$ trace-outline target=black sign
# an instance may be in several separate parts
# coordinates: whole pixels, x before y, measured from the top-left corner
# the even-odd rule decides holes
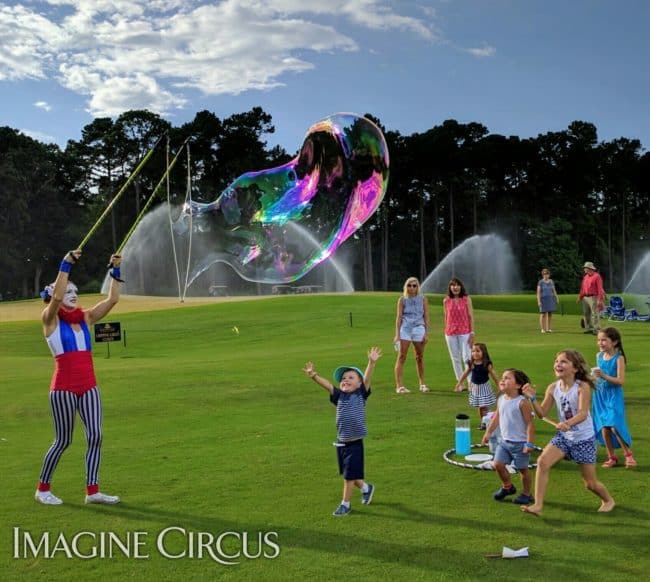
[[[95,342],[106,342],[121,341],[121,326],[119,322],[107,323],[109,322],[94,324]]]

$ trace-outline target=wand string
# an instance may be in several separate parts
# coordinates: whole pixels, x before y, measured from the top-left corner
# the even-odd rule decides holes
[[[141,211],[131,228],[127,233],[118,248],[115,254],[119,254],[130,238],[154,200],[159,191],[168,178],[171,171],[179,158],[189,139],[189,136],[183,143],[163,174]]]

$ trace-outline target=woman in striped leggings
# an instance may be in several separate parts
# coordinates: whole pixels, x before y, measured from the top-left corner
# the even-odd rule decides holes
[[[43,331],[47,343],[55,359],[55,369],[52,379],[49,396],[55,431],[55,438],[45,457],[35,498],[38,502],[48,505],[59,505],[63,501],[51,492],[51,478],[62,454],[71,443],[77,411],[84,425],[87,440],[86,463],[86,503],[116,504],[120,498],[99,492],[98,479],[102,438],[102,409],[100,395],[95,377],[91,351],[90,326],[106,316],[119,300],[120,286],[120,267],[121,258],[118,254],[111,257],[111,283],[108,297],[91,308],[84,310],[77,306],[78,296],[76,287],[69,279],[69,273],[82,254],[80,250],[68,252],[60,264],[59,272],[54,283],[47,286],[41,294],[46,304],[42,314]]]

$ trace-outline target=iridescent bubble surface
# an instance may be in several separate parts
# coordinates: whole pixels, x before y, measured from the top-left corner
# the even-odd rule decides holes
[[[372,121],[354,114],[340,113],[328,117],[309,127],[299,154],[288,163],[275,168],[245,173],[228,186],[214,202],[186,204],[173,228],[179,234],[188,233],[191,225],[192,236],[204,239],[198,246],[202,253],[192,271],[189,283],[216,262],[228,263],[244,280],[266,283],[284,283],[296,281],[316,266],[330,257],[342,243],[364,224],[380,205],[386,191],[389,174],[389,156],[383,133]]]

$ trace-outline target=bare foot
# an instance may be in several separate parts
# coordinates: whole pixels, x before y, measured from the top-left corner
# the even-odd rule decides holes
[[[461,392],[463,391],[462,387],[455,387],[454,390],[454,392]]]
[[[615,502],[613,498],[606,502],[604,500],[601,504],[600,509],[599,507],[598,512],[608,512],[612,511],[615,506]]]
[[[523,512],[531,514],[536,516],[540,516],[541,514],[541,508],[539,508],[535,505],[530,505],[532,506],[522,506],[521,509]]]

